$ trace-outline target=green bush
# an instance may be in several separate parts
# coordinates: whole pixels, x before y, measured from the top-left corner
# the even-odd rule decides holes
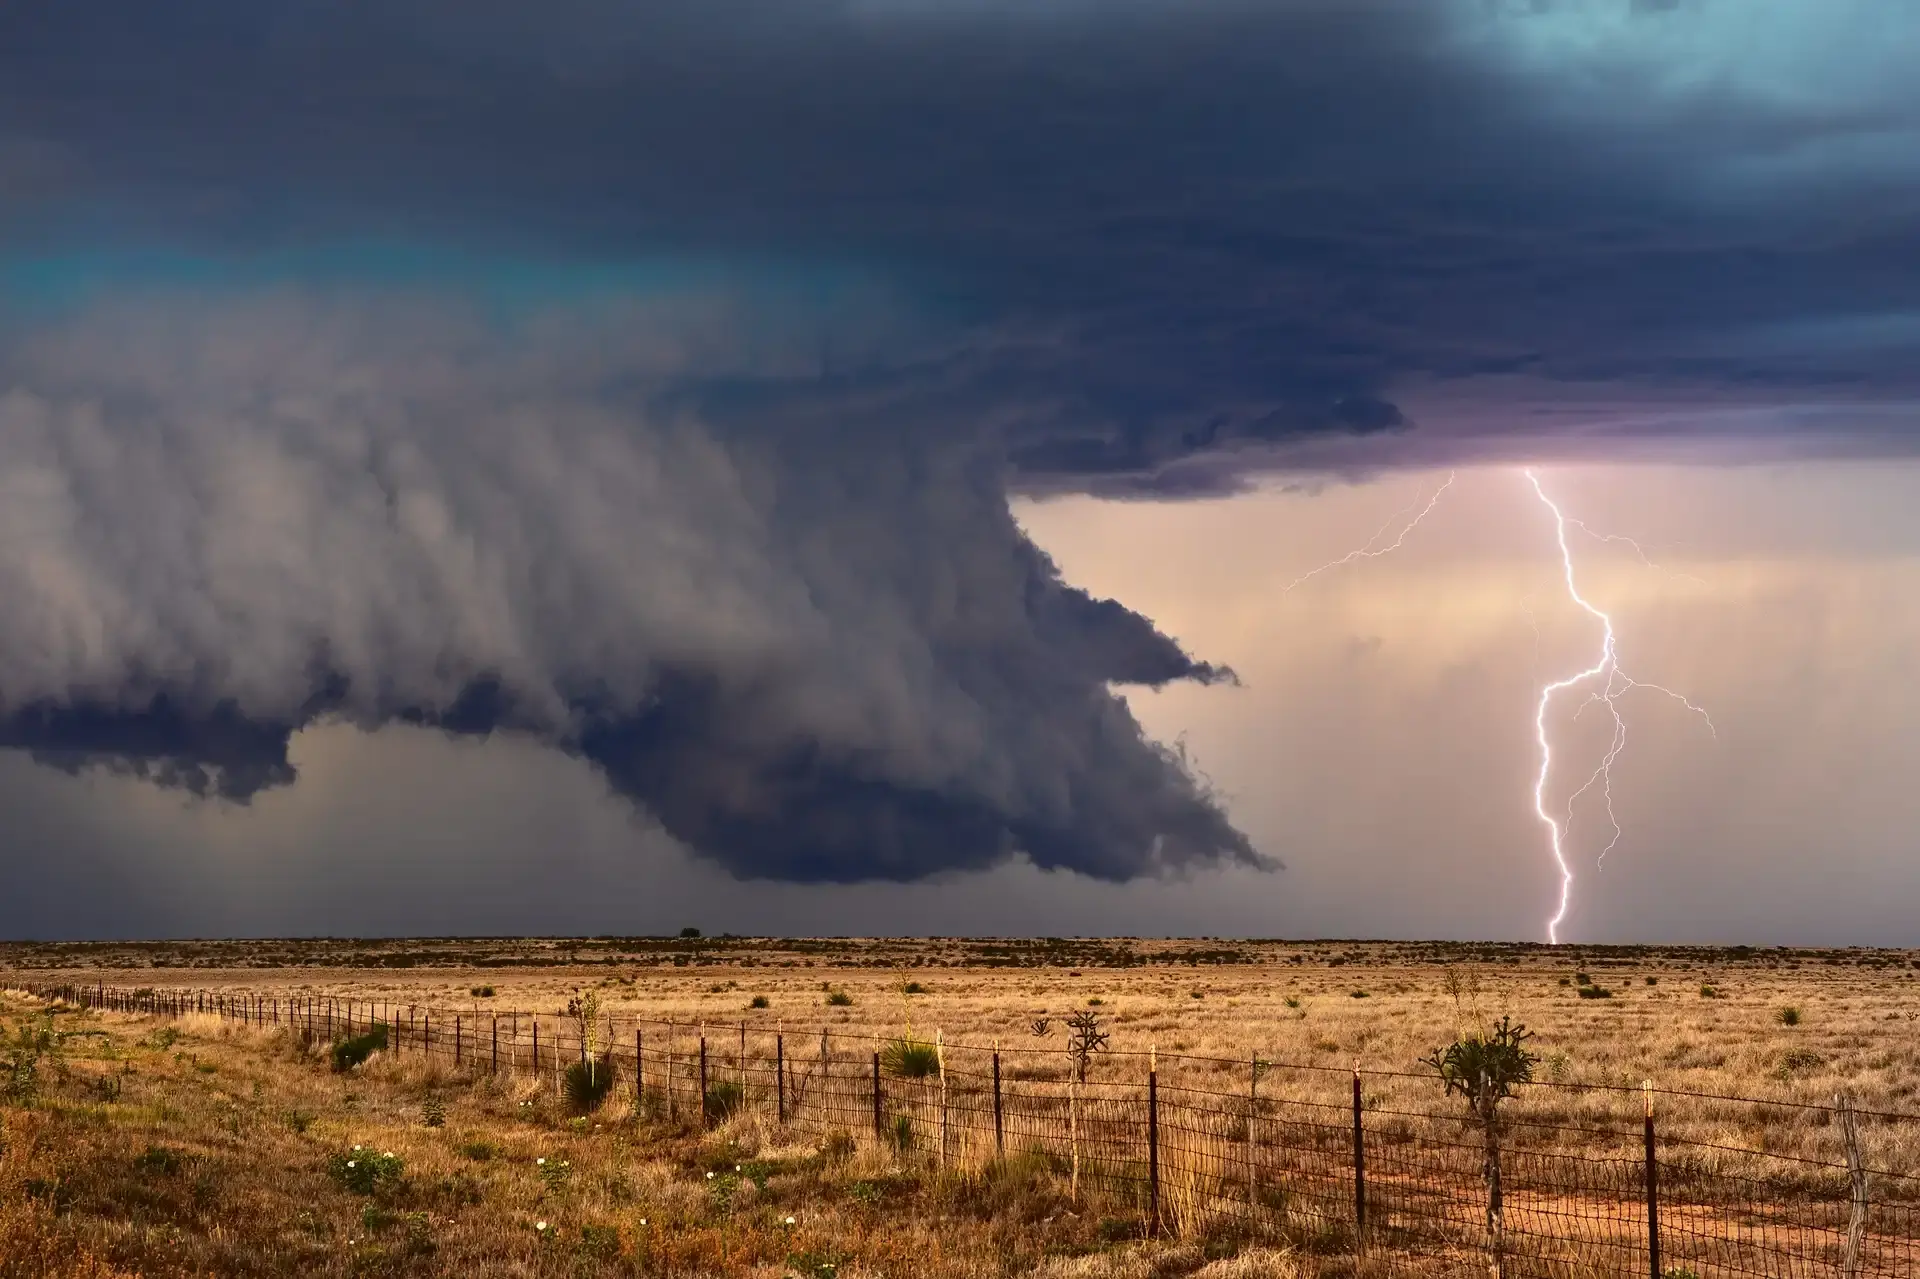
[[[908,1037],[902,1037],[889,1042],[881,1051],[881,1063],[884,1070],[893,1077],[908,1079],[923,1079],[936,1076],[940,1068],[939,1053],[935,1045]]]
[[[384,1024],[377,1024],[369,1031],[361,1035],[341,1040],[332,1047],[332,1063],[334,1071],[343,1073],[363,1063],[376,1052],[385,1050],[388,1045],[388,1027]]]
[[[586,1113],[596,1110],[601,1106],[612,1089],[615,1081],[615,1067],[610,1055],[570,1064],[563,1073],[563,1091],[569,1106],[577,1112]]]
[[[824,1003],[829,1006],[839,1007],[852,1006],[854,1002],[852,998],[846,991],[839,989],[832,989],[827,992]]]
[[[1801,1010],[1796,1006],[1789,1005],[1780,1008],[1775,1016],[1781,1025],[1791,1027],[1799,1025],[1802,1019]]]
[[[330,1156],[327,1173],[342,1187],[356,1194],[371,1195],[398,1184],[404,1172],[403,1161],[390,1152],[377,1153],[356,1146],[351,1151]]]
[[[928,993],[928,989],[923,984],[916,981],[911,981],[906,983],[903,989],[903,993],[907,995],[923,995]]]
[[[723,1121],[740,1112],[745,1106],[745,1093],[737,1080],[719,1080],[710,1083],[705,1096],[705,1114],[711,1121]]]
[[[749,1008],[756,1010],[767,1009],[771,1007],[770,999],[765,995],[754,995],[749,1002]]]
[[[478,985],[470,988],[470,995],[477,998],[490,998],[495,996],[495,988],[491,985]]]

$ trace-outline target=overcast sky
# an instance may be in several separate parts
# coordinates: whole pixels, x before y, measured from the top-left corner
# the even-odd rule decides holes
[[[1920,11],[1870,0],[1172,0],[396,3],[87,0],[0,15],[0,934],[576,931],[1144,932],[1541,937],[1560,888],[1533,802],[1539,686],[1596,660],[1598,626],[1567,599],[1552,521],[1519,469],[1531,464],[1568,515],[1580,589],[1615,618],[1621,672],[1687,694],[1713,722],[1645,687],[1622,695],[1613,852],[1601,785],[1572,806],[1566,938],[1917,943],[1912,849],[1920,414]],[[1550,708],[1556,814],[1607,751],[1614,720],[1573,692]],[[1400,550],[1287,585],[1354,547],[1456,477]]]

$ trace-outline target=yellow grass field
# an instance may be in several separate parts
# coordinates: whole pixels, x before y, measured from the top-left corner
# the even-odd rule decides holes
[[[218,994],[249,1018],[107,1012],[8,997],[10,1026],[51,1025],[63,1036],[31,1096],[5,1105],[0,1274],[198,1274],[1303,1275],[1488,1273],[1483,1155],[1467,1109],[1421,1060],[1455,1038],[1507,1015],[1529,1027],[1537,1081],[1505,1105],[1502,1264],[1509,1274],[1647,1274],[1641,1139],[1650,1081],[1665,1185],[1659,1234],[1669,1274],[1840,1273],[1853,1183],[1835,1098],[1856,1110],[1854,1154],[1871,1190],[1854,1261],[1858,1274],[1909,1273],[1920,1161],[1920,970],[1908,952],[1122,940],[670,939],[14,945],[0,949],[0,979],[11,985]],[[580,1051],[568,1001],[587,994],[621,1083],[597,1109],[567,1104],[556,1072]],[[885,1131],[869,1120],[877,1053],[923,1041],[941,1048],[937,1074],[884,1071]],[[327,1061],[349,1020],[393,1024],[397,1042],[344,1072]],[[1108,1038],[1079,1081],[1066,1049],[1067,1017],[1090,1012]],[[1367,1236],[1355,1232],[1349,1115],[1357,1097],[1365,1132]],[[396,1155],[402,1171],[357,1190],[340,1166],[357,1147]],[[703,1037],[714,1083],[738,1076],[745,1097],[708,1116],[694,1074]],[[1149,1155],[1144,1118],[1148,1067],[1154,1067],[1157,1148]],[[1006,1117],[995,1135],[988,1061],[1002,1068]],[[310,1035],[295,1009],[329,1011],[335,1033]],[[631,1092],[635,1032],[645,1037],[642,1090]],[[449,1055],[452,1017],[466,1037],[458,1064]],[[545,1039],[537,1072],[528,1051],[535,1021]]]

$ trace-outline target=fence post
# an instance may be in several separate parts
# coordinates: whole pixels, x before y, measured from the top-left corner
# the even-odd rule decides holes
[[[783,1031],[776,1030],[777,1120],[783,1126],[786,1121],[786,1079],[784,1061]]]
[[[462,1018],[456,1014],[455,1023],[454,1048],[454,1064],[458,1067],[462,1060]]]
[[[1858,1279],[1860,1272],[1860,1253],[1864,1238],[1869,1203],[1867,1177],[1859,1135],[1857,1115],[1850,1095],[1844,1093],[1836,1096],[1851,1185],[1851,1206],[1848,1230],[1843,1257],[1842,1279]]]
[[[703,1026],[699,1041],[699,1084],[702,1125],[711,1123],[708,1076],[708,1048]]]
[[[1662,1279],[1663,1274],[1661,1258],[1658,1218],[1658,1175],[1652,1087],[1650,1079],[1643,1082],[1644,1112],[1644,1156],[1650,1279]]]
[[[1004,1124],[1002,1094],[1000,1056],[997,1041],[995,1039],[992,1057],[993,1103],[997,1155],[1004,1156]]]
[[[1352,1103],[1352,1143],[1354,1166],[1354,1202],[1356,1226],[1356,1249],[1364,1252],[1366,1233],[1365,1151],[1364,1135],[1362,1081],[1358,1060],[1353,1065],[1351,1089]]]
[[[1249,1099],[1247,1118],[1247,1183],[1249,1215],[1253,1214],[1257,1206],[1256,1144],[1255,1130],[1257,1111],[1257,1084],[1261,1063],[1255,1050],[1250,1056]]]
[[[740,1091],[740,1105],[744,1108],[746,1100],[746,1058],[747,1052],[745,1023],[743,1019],[739,1024],[739,1049],[737,1065],[737,1074]]]
[[[949,1126],[948,1087],[944,1067],[943,1031],[936,1028],[936,1061],[939,1074],[940,1102],[940,1155],[939,1166],[944,1169],[948,1161],[948,1140]]]
[[[490,1019],[491,1045],[490,1054],[490,1074],[497,1075],[498,1071],[498,1021],[497,1014],[491,1014]]]
[[[1157,1235],[1159,1231],[1159,1197],[1160,1182],[1157,1089],[1157,1048],[1150,1043],[1148,1085],[1148,1117],[1149,1235]]]
[[[880,1068],[880,1056],[877,1046],[872,1055],[872,1118],[876,1144],[882,1139],[884,1127],[882,1116],[882,1094]]]
[[[643,1107],[644,1096],[643,1032],[640,1026],[636,1023],[635,1034],[635,1053],[636,1057],[635,1074],[635,1113],[638,1118]]]
[[[1080,1175],[1080,1149],[1078,1129],[1078,1073],[1070,1073],[1068,1081],[1070,1156],[1071,1166],[1070,1197],[1077,1206]],[[1154,1103],[1150,1084],[1150,1127]]]

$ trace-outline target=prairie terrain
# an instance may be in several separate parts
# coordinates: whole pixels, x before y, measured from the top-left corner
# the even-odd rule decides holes
[[[1460,1109],[1421,1060],[1468,1029],[1508,1016],[1530,1028],[1540,1084],[1509,1103],[1528,1155],[1631,1170],[1650,1080],[1663,1141],[1714,1154],[1695,1170],[1758,1187],[1754,1201],[1845,1198],[1845,1158],[1830,1104],[1850,1097],[1881,1202],[1902,1200],[1920,1161],[1920,1042],[1920,958],[1907,952],[1184,941],[640,938],[13,945],[0,949],[7,984],[217,992],[274,1008],[270,1024],[71,1010],[49,1020],[70,1034],[32,1103],[9,1107],[0,1189],[9,1244],[0,1275],[61,1273],[21,1258],[60,1256],[71,1274],[492,1273],[1118,1275],[1359,1274],[1334,1240],[1187,1205],[1189,1220],[1144,1239],[1135,1190],[1100,1198],[1093,1172],[1041,1154],[952,1159],[943,1117],[937,1158],[859,1136],[848,1150],[747,1107],[709,1125],[621,1095],[586,1116],[567,1106],[550,1077],[522,1068],[472,1078],[441,1056],[382,1051],[345,1073],[328,1069],[328,1043],[289,1028],[295,1002],[400,1026],[425,1010],[495,1033],[508,1066],[523,1062],[536,1017],[553,1053],[569,999],[591,992],[616,1043],[644,1024],[656,1081],[662,1051],[690,1072],[696,1042],[710,1040],[716,1073],[771,1062],[775,1035],[809,1045],[827,1030],[838,1052],[939,1038],[958,1098],[981,1078],[989,1045],[1001,1046],[1010,1090],[1067,1089],[1066,1017],[1092,1011],[1109,1037],[1081,1084],[1080,1141],[1101,1130],[1088,1117],[1103,1088],[1134,1106],[1151,1059],[1168,1105],[1259,1095],[1251,1123],[1211,1124],[1200,1142],[1221,1181],[1296,1178],[1302,1195],[1339,1172],[1286,1155],[1289,1107],[1326,1110],[1337,1130],[1360,1067],[1369,1129],[1405,1144],[1374,1156],[1386,1187],[1417,1152],[1458,1147]],[[356,1147],[396,1154],[405,1173],[358,1195],[337,1166]],[[1586,1230],[1587,1274],[1641,1272],[1603,1260],[1641,1228],[1611,1208],[1612,1224]],[[1451,1178],[1465,1203],[1476,1193],[1479,1155],[1455,1154],[1418,1175]],[[927,1121],[925,1081],[888,1087],[890,1104]],[[1715,1260],[1703,1244],[1699,1263],[1673,1273],[1727,1274],[1766,1261]],[[1868,1238],[1910,1257],[1903,1211]],[[1514,1177],[1514,1210],[1567,1215]],[[1411,1273],[1485,1272],[1484,1260],[1442,1257]],[[1835,1229],[1825,1206],[1781,1250]],[[1676,1203],[1671,1230],[1710,1235]],[[24,1025],[38,1003],[12,998],[7,1020]]]

